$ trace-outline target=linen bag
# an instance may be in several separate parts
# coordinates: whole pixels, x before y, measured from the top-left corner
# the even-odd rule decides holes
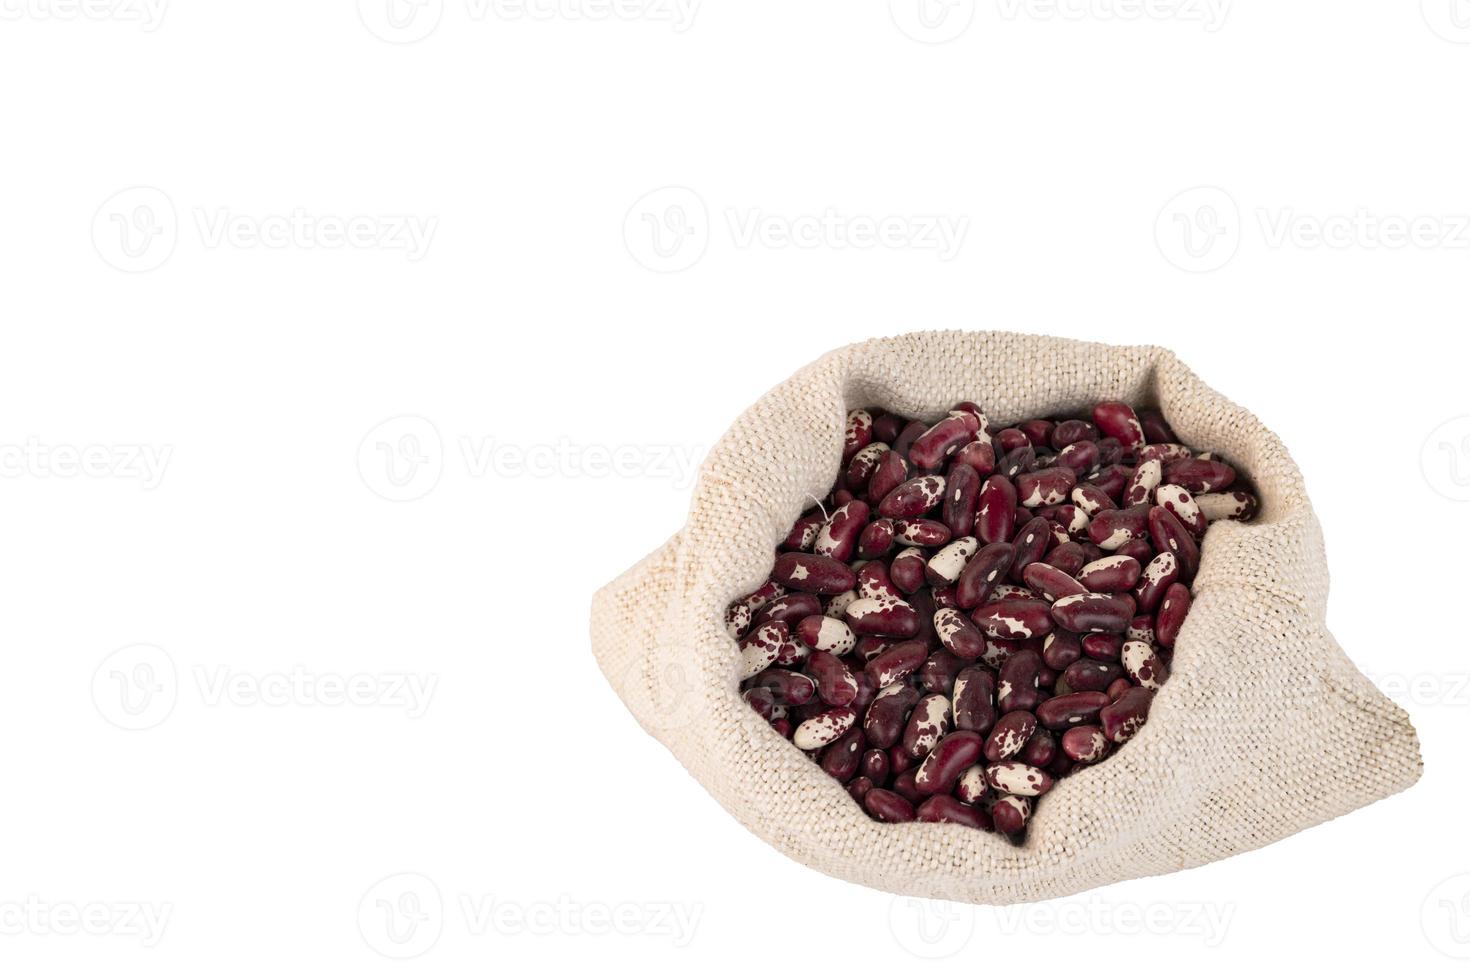
[[[642,727],[660,742],[746,827],[797,861],[830,875],[906,895],[993,904],[1044,900],[1123,880],[1189,868],[1273,842],[1404,789],[1422,772],[1417,737],[1405,714],[1355,669],[1323,625],[1328,577],[1321,531],[1297,468],[1278,438],[1257,419],[1205,385],[1169,351],[1153,346],[1116,346],[1013,333],[921,332],[856,344],[828,353],[764,395],[734,423],[703,463],[684,529],[594,596],[591,645],[600,667]],[[968,827],[930,823],[884,824],[871,820],[845,790],[741,701],[735,671],[740,653],[723,626],[727,604],[767,579],[775,547],[798,515],[827,493],[839,470],[847,409],[874,406],[930,421],[964,399],[977,401],[994,423],[1079,413],[1103,398],[1159,407],[1183,443],[1217,452],[1256,486],[1262,510],[1252,523],[1215,522],[1206,535],[1191,611],[1177,640],[1170,679],[1154,700],[1150,719],[1138,735],[1106,762],[1064,778],[1040,801],[1023,846]]]

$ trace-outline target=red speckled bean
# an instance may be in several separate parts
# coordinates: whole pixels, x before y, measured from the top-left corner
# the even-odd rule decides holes
[[[914,821],[916,815],[915,806],[896,792],[875,788],[868,791],[862,799],[862,804],[867,813],[876,820],[886,823],[898,823]]]
[[[965,660],[976,660],[983,654],[985,649],[985,638],[978,628],[961,612],[955,609],[942,608],[936,611],[934,619],[935,632],[943,646],[954,655]]]
[[[1099,718],[1102,731],[1108,740],[1115,743],[1125,742],[1132,738],[1147,720],[1154,693],[1142,687],[1131,687],[1118,698],[1100,711]]]
[[[975,433],[965,419],[952,415],[941,420],[915,438],[908,454],[910,461],[921,470],[932,470],[938,468],[947,457],[973,438]]]
[[[995,676],[984,667],[973,666],[962,669],[957,675],[953,689],[951,710],[955,729],[986,732],[993,726],[997,717],[994,702]]]
[[[931,796],[923,801],[917,808],[917,819],[922,822],[953,823],[979,830],[993,830],[993,822],[985,811],[977,807],[967,805],[950,796]]]
[[[951,725],[950,700],[943,694],[927,694],[922,697],[912,711],[900,742],[905,752],[916,759],[926,757],[942,737],[949,732]]]
[[[918,518],[941,502],[946,484],[945,478],[940,475],[927,475],[907,480],[883,497],[878,508],[878,515],[896,519],[907,519]]]
[[[1080,691],[1070,694],[1057,696],[1042,702],[1036,709],[1036,719],[1047,728],[1059,731],[1073,726],[1095,723],[1101,710],[1109,704],[1110,700],[1106,693],[1099,691]]]
[[[856,575],[853,570],[841,561],[823,556],[789,551],[778,556],[771,576],[778,582],[793,591],[822,594],[838,594],[856,586]]]
[[[1166,591],[1155,618],[1155,632],[1158,644],[1166,648],[1173,648],[1179,631],[1192,603],[1192,597],[1187,587],[1177,582]]]
[[[1109,401],[1100,403],[1094,407],[1092,415],[1097,428],[1105,435],[1118,439],[1126,451],[1134,451],[1145,445],[1145,436],[1139,420],[1132,407],[1122,402]]]
[[[1044,636],[1054,628],[1051,611],[1056,606],[1050,606],[1044,600],[1019,598],[993,601],[976,609],[971,617],[979,629],[988,636],[1004,639],[1027,639]]]
[[[910,675],[921,667],[928,655],[926,643],[919,640],[912,640],[895,644],[868,662],[865,669],[870,679],[877,688],[883,688]]]
[[[1236,479],[1235,470],[1227,464],[1216,460],[1195,459],[1171,459],[1164,464],[1163,475],[1165,482],[1182,486],[1194,494],[1205,494],[1218,492],[1228,489]]]
[[[1057,625],[1076,633],[1103,632],[1124,633],[1135,612],[1134,602],[1131,596],[1100,593],[1084,593],[1059,599],[1050,606],[1050,615]]]
[[[1121,592],[1132,588],[1139,578],[1142,571],[1140,563],[1135,559],[1126,555],[1112,555],[1090,563],[1081,570],[1077,579],[1090,592]]]
[[[1029,711],[1020,710],[1007,713],[998,720],[986,739],[983,751],[985,759],[990,762],[1000,762],[1017,756],[1036,732],[1038,717]]]
[[[915,787],[922,793],[933,794],[947,794],[962,772],[979,760],[982,752],[983,740],[978,733],[970,731],[954,731],[944,736],[922,762],[915,773],[914,780]]]
[[[985,544],[1010,541],[1014,527],[1016,503],[1016,490],[1011,481],[1000,475],[993,475],[984,482],[978,499],[979,503],[975,524],[975,534]]]

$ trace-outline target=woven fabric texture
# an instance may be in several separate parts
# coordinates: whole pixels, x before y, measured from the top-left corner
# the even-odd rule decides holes
[[[740,823],[797,861],[830,875],[904,895],[992,904],[1044,900],[1123,880],[1189,868],[1270,843],[1412,786],[1422,770],[1417,737],[1406,715],[1355,669],[1323,625],[1329,578],[1321,532],[1297,467],[1278,438],[1254,417],[1205,385],[1167,349],[1106,345],[1011,333],[923,332],[865,342],[833,351],[770,391],[736,421],[703,463],[685,527],[665,545],[594,595],[591,622],[592,649],[601,669],[636,717]],[[775,548],[797,516],[828,491],[839,469],[846,411],[875,405],[912,417],[935,420],[958,400],[973,399],[997,422],[1076,413],[1107,397],[1159,406],[1183,442],[1221,454],[1257,486],[1263,509],[1252,523],[1218,522],[1207,533],[1191,611],[1177,642],[1170,679],[1155,699],[1149,723],[1107,762],[1064,779],[1041,800],[1023,846],[961,826],[915,823],[888,826],[870,820],[846,791],[740,701],[735,672],[739,651],[722,626],[726,605],[766,580]]]

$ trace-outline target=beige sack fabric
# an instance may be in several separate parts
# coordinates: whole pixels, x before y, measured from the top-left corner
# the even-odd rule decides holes
[[[637,719],[746,827],[796,860],[830,875],[906,895],[994,904],[1044,900],[1127,879],[1186,869],[1270,843],[1409,787],[1422,771],[1417,739],[1406,715],[1354,668],[1323,625],[1328,577],[1320,529],[1297,467],[1277,437],[1250,414],[1206,386],[1169,351],[1156,347],[1123,347],[1007,333],[931,332],[870,341],[831,352],[764,395],[717,443],[703,466],[683,531],[594,596],[591,644],[599,665]],[[874,823],[845,790],[740,701],[735,671],[739,651],[722,626],[727,603],[760,585],[772,567],[774,547],[798,515],[829,490],[839,469],[846,410],[871,405],[930,421],[964,398],[977,401],[994,422],[1066,415],[1105,398],[1158,406],[1184,443],[1219,453],[1256,484],[1263,510],[1253,523],[1217,522],[1207,533],[1191,611],[1176,644],[1171,678],[1156,697],[1148,725],[1110,760],[1062,780],[1041,800],[1024,845],[958,825]]]

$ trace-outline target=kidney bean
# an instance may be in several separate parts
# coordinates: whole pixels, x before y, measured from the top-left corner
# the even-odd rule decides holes
[[[951,729],[951,712],[949,699],[943,694],[927,694],[922,697],[914,708],[899,743],[908,755],[917,759],[926,757],[944,735]]]
[[[1110,554],[1126,556],[1132,558],[1142,566],[1147,564],[1155,555],[1149,538],[1126,541]],[[1102,552],[1103,557],[1108,553]]]
[[[932,590],[924,589],[910,596],[910,603],[915,611],[918,622],[914,639],[922,640],[930,650],[939,645],[937,636],[934,631],[933,620],[939,606]]]
[[[908,419],[890,412],[880,412],[875,414],[873,425],[873,440],[891,444],[908,423]]]
[[[1139,464],[1134,470],[1133,474],[1123,493],[1122,504],[1125,508],[1151,503],[1156,489],[1161,484],[1162,474],[1162,465],[1156,460],[1149,460]]]
[[[856,776],[860,766],[864,743],[862,731],[855,727],[820,751],[819,764],[824,771],[838,781],[845,783]]]
[[[921,667],[928,655],[926,644],[918,639],[896,644],[879,654],[867,663],[865,670],[876,687],[883,688],[910,675]]]
[[[1016,760],[1035,767],[1045,769],[1054,761],[1058,751],[1057,738],[1045,727],[1038,727],[1021,751]]]
[[[1009,574],[1014,582],[1022,581],[1025,567],[1033,562],[1041,559],[1052,546],[1051,529],[1045,518],[1036,517],[1026,522],[1017,533],[1013,542],[1014,553]]]
[[[1044,446],[1049,445],[1050,436],[1055,427],[1053,422],[1043,419],[1032,419],[1021,423],[1016,426],[1027,438],[1030,444],[1034,446]]]
[[[1105,511],[1117,509],[1117,505],[1110,496],[1097,487],[1090,483],[1080,483],[1071,490],[1070,499],[1090,519]]]
[[[1044,562],[1036,561],[1027,565],[1023,573],[1023,578],[1027,586],[1046,600],[1052,602],[1064,596],[1084,593],[1089,591],[1070,575]]]
[[[1133,619],[1125,636],[1129,640],[1137,640],[1153,644],[1157,642],[1154,626],[1154,616],[1150,614],[1140,614]]]
[[[819,749],[835,741],[847,732],[857,720],[856,712],[848,707],[834,707],[806,719],[795,730],[792,739],[797,748],[805,751]]]
[[[1098,713],[1111,702],[1104,691],[1081,690],[1074,693],[1052,697],[1038,705],[1035,715],[1038,721],[1047,728],[1059,731],[1073,726],[1094,723],[1098,720]]]
[[[985,647],[985,637],[964,614],[955,609],[942,608],[936,611],[934,619],[935,631],[941,644],[956,657],[972,661],[979,658],[983,654]]]
[[[873,442],[856,453],[847,464],[844,476],[847,486],[854,488],[865,488],[869,486],[872,476],[885,454],[889,452],[889,446],[882,442]]]
[[[1021,448],[1029,448],[1032,444],[1029,438],[1022,429],[1012,427],[1002,429],[995,434],[995,441],[1004,455]]]
[[[985,480],[978,498],[979,503],[974,530],[979,539],[987,545],[1002,542],[1008,542],[1014,529],[1016,498],[1016,492],[1012,483],[1003,476],[993,475]]]
[[[752,611],[748,602],[740,600],[727,607],[725,618],[725,628],[728,635],[733,639],[739,639],[749,631],[752,620]]]
[[[1054,450],[1061,451],[1073,443],[1081,441],[1094,441],[1098,438],[1099,432],[1092,424],[1080,419],[1069,419],[1056,424],[1051,433],[1050,444]]]
[[[977,608],[972,615],[972,619],[977,627],[988,636],[1004,639],[1027,639],[1043,636],[1051,631],[1053,626],[1052,606],[1041,599],[1017,598],[992,601]]]
[[[1169,511],[1190,534],[1196,538],[1202,537],[1207,529],[1207,521],[1191,493],[1183,487],[1175,484],[1161,484],[1155,492],[1155,502]]]
[[[1084,656],[1094,660],[1103,661],[1116,661],[1120,658],[1124,637],[1117,634],[1094,633],[1086,635],[1081,641],[1081,648]]]
[[[1093,517],[1088,529],[1088,535],[1091,541],[1106,551],[1114,551],[1126,542],[1145,539],[1148,532],[1148,514],[1150,509],[1146,504],[1141,506],[1101,512]]]
[[[1037,683],[1038,676],[1044,665],[1039,654],[1035,650],[1023,649],[1012,654],[1000,667],[997,691],[997,707],[1002,714],[1018,710],[1033,710],[1045,698]]]
[[[1094,405],[1092,415],[1097,428],[1105,435],[1118,439],[1126,452],[1136,451],[1145,444],[1145,436],[1140,422],[1132,407],[1122,402],[1108,401]]]
[[[851,603],[843,614],[848,624],[856,634],[870,634],[898,638],[914,637],[919,631],[919,618],[914,606],[899,599],[862,597]]]
[[[1029,711],[1019,710],[1007,713],[998,720],[986,739],[983,751],[985,759],[990,762],[998,762],[1015,757],[1025,746],[1037,729],[1037,717]]]
[[[898,519],[909,519],[918,518],[939,504],[943,496],[946,482],[942,475],[925,475],[906,480],[883,497],[877,509],[880,516]]]
[[[1118,698],[1099,712],[1099,721],[1105,737],[1113,743],[1122,743],[1130,740],[1146,722],[1154,695],[1152,691],[1142,687],[1131,687]]]
[[[997,582],[1004,578],[1012,565],[1015,555],[1015,547],[1007,541],[997,541],[983,547],[968,561],[956,583],[956,601],[961,609],[972,609],[986,601]]]
[[[753,687],[742,693],[742,699],[767,722],[774,720],[777,716],[777,701],[775,693],[767,687]]]
[[[1082,656],[1081,643],[1077,635],[1062,629],[1056,629],[1044,640],[1041,656],[1046,667],[1054,671],[1062,672]]]
[[[1195,501],[1207,523],[1212,523],[1218,520],[1230,520],[1247,521],[1253,518],[1258,510],[1257,498],[1248,492],[1236,490],[1226,492],[1201,494],[1195,497]]]
[[[1123,633],[1135,613],[1134,602],[1130,595],[1124,594],[1084,593],[1059,599],[1050,606],[1050,617],[1057,625],[1076,633],[1102,632]]]
[[[938,587],[955,583],[966,565],[979,547],[977,539],[973,537],[961,537],[942,547],[926,564],[926,578],[932,586]]]
[[[929,427],[920,420],[912,420],[902,429],[897,437],[892,442],[892,446],[895,452],[907,459],[913,441]]]
[[[928,795],[917,788],[915,778],[917,767],[917,762],[908,769],[895,776],[891,784],[892,790],[916,806],[924,800]],[[903,753],[905,758],[909,758],[906,753]]]
[[[1137,641],[1129,641],[1123,645],[1121,661],[1130,679],[1140,686],[1155,692],[1168,680],[1169,670],[1157,653],[1150,645]]]
[[[843,457],[846,461],[872,441],[873,417],[869,412],[863,409],[854,409],[848,412],[845,429]]]
[[[802,705],[811,701],[816,695],[816,685],[813,679],[804,674],[780,668],[767,668],[752,679],[753,689],[767,689],[777,702],[787,706]]]
[[[892,449],[886,449],[879,455],[866,484],[866,497],[871,507],[876,507],[891,494],[910,479],[911,469],[906,459]]]
[[[1059,452],[1056,458],[1057,465],[1068,468],[1078,479],[1096,466],[1100,457],[1100,451],[1097,443],[1090,440],[1082,440],[1070,444]]]
[[[912,821],[917,817],[914,805],[895,792],[874,787],[863,796],[862,804],[867,813],[876,820],[886,823],[899,823]]]
[[[1076,483],[1076,473],[1064,466],[1055,466],[1019,474],[1015,479],[1015,488],[1017,500],[1020,505],[1030,508],[1060,504],[1068,498]]]
[[[915,438],[907,455],[913,464],[923,470],[932,470],[938,468],[946,458],[972,439],[975,433],[965,419],[951,415],[936,423]]]
[[[1173,553],[1179,564],[1179,581],[1191,582],[1199,567],[1200,553],[1198,544],[1193,537],[1167,509],[1155,505],[1149,512],[1149,523],[1150,537],[1157,552]]]
[[[856,586],[856,573],[841,561],[823,556],[796,552],[786,552],[777,557],[772,575],[776,581],[794,591],[823,594],[838,594]]]
[[[890,771],[890,765],[888,755],[884,750],[877,748],[870,748],[863,754],[860,766],[860,773],[869,779],[875,785],[882,785],[887,781]]]
[[[823,612],[826,617],[840,620],[848,605],[860,596],[858,591],[854,589],[832,596],[826,597],[823,601]]]
[[[901,594],[912,594],[922,588],[926,580],[927,556],[923,549],[910,546],[898,553],[886,571],[880,574],[881,564],[876,561],[864,566],[859,573],[859,581],[861,586],[864,573],[870,568],[874,569],[871,574],[875,580],[880,578],[886,582],[893,597],[898,598]]]
[[[887,518],[880,518],[870,522],[863,529],[858,538],[856,552],[858,558],[866,560],[880,559],[886,555],[893,545],[895,537],[894,521]]]
[[[987,782],[998,791],[1016,796],[1034,797],[1044,794],[1052,788],[1054,781],[1045,771],[1019,762],[1010,761],[987,765],[984,770]]]
[[[1172,649],[1175,645],[1179,630],[1187,615],[1193,599],[1187,587],[1181,583],[1176,583],[1166,591],[1155,617],[1155,630],[1157,642],[1160,646]]]
[[[1082,569],[1078,576],[1078,581],[1090,592],[1121,592],[1130,589],[1137,582],[1142,571],[1140,563],[1135,559],[1126,555],[1112,555],[1090,563]]]
[[[1228,489],[1236,480],[1236,471],[1230,466],[1220,461],[1194,458],[1169,460],[1164,464],[1163,475],[1166,482],[1182,486],[1194,494],[1210,494]]]
[[[1119,464],[1114,464],[1104,467],[1089,476],[1089,482],[1109,498],[1116,500],[1120,499],[1132,475],[1132,470],[1127,466]]]
[[[1031,446],[1021,446],[1008,453],[999,460],[996,466],[996,475],[1003,477],[1013,482],[1019,474],[1035,469],[1036,451]]]
[[[1012,838],[1018,838],[1023,835],[1032,812],[1031,800],[1019,796],[1005,795],[997,799],[991,810],[992,820],[996,831]]]
[[[960,448],[952,458],[951,474],[955,466],[962,465],[970,467],[982,480],[996,470],[996,456],[994,448],[988,437],[971,442]]]
[[[977,763],[964,770],[957,780],[953,791],[955,798],[964,803],[978,806],[984,802],[991,792],[989,785],[985,781],[983,765]]]
[[[1157,608],[1165,593],[1179,579],[1179,564],[1174,554],[1168,551],[1164,551],[1155,556],[1144,569],[1134,594],[1136,598],[1137,608],[1141,613],[1151,613]]]
[[[1068,758],[1081,763],[1093,763],[1099,761],[1108,754],[1111,745],[1098,725],[1082,725],[1070,729],[1063,734],[1061,740],[1062,751]]]
[[[864,775],[859,775],[845,784],[846,790],[859,805],[863,804],[866,794],[874,788],[874,781]]]
[[[1122,461],[1125,455],[1124,448],[1118,439],[1111,437],[1102,437],[1094,441],[1098,448],[1098,459],[1094,469],[1098,470],[1118,464]]]
[[[813,545],[821,525],[825,519],[824,515],[819,511],[810,511],[798,518],[782,543],[782,548],[791,551],[809,551]]]
[[[1043,557],[1043,562],[1074,578],[1088,562],[1089,557],[1084,545],[1076,541],[1069,541],[1056,546]]]
[[[1164,443],[1178,441],[1176,436],[1158,409],[1150,408],[1138,409],[1137,416],[1146,439],[1150,443]]]
[[[900,519],[895,522],[895,541],[901,545],[924,547],[940,547],[950,540],[950,529],[940,521],[920,518],[913,519]]]
[[[928,794],[946,794],[964,771],[980,759],[983,745],[983,738],[977,732],[960,730],[944,735],[927,755],[914,774],[914,785],[920,792]]]
[[[1120,663],[1085,658],[1075,662],[1063,671],[1058,681],[1058,688],[1065,686],[1068,693],[1083,692],[1104,692],[1112,682],[1125,674]]]
[[[918,673],[920,687],[926,693],[941,693],[948,695],[952,689],[959,670],[966,666],[966,662],[946,650],[941,649],[931,652]]]
[[[996,721],[996,711],[994,703],[995,678],[987,669],[977,666],[963,668],[957,675],[952,692],[952,717],[956,729],[983,732],[989,731]]]
[[[738,677],[743,681],[759,674],[775,662],[783,644],[789,640],[788,628],[785,623],[780,621],[764,624],[753,631],[740,646],[741,660]]]
[[[806,670],[815,681],[818,694],[824,703],[836,707],[851,705],[857,698],[859,691],[858,682],[846,663],[832,653],[818,650],[811,653],[806,660]]]
[[[829,557],[841,562],[849,561],[855,553],[860,535],[866,527],[870,513],[868,505],[860,500],[853,500],[838,508],[822,526],[813,545],[813,554]]]
[[[953,823],[975,829],[988,831],[993,830],[993,822],[984,810],[963,803],[951,796],[930,796],[917,807],[917,819],[922,822],[945,823]]]
[[[841,657],[852,651],[857,641],[856,636],[848,625],[839,619],[824,615],[806,617],[797,623],[796,633],[801,642],[811,650],[829,653]]]
[[[888,749],[898,742],[903,732],[909,711],[917,704],[921,694],[912,688],[900,682],[879,690],[865,713],[862,726],[867,742],[875,748]]]

